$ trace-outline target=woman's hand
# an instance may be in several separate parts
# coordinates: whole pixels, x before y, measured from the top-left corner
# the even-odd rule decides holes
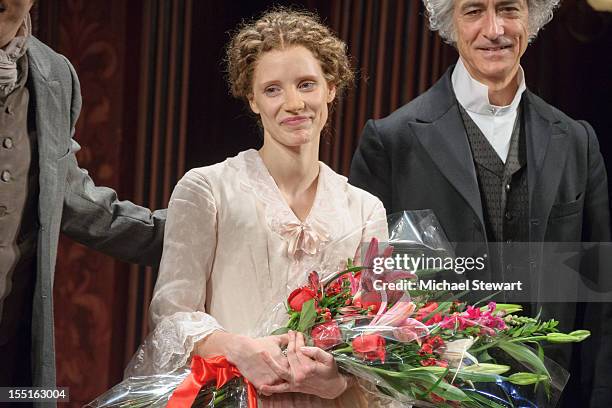
[[[267,363],[284,382],[279,384],[266,384],[258,389],[264,395],[289,392],[297,392],[314,395],[326,399],[334,399],[341,395],[348,387],[348,377],[339,373],[334,359],[332,355],[317,347],[305,347],[304,337],[302,333],[290,331],[288,335],[287,358],[289,368],[284,367],[272,358],[265,357]]]
[[[209,336],[202,345],[198,348],[197,352],[204,357],[209,357],[213,355],[224,355],[229,363],[237,367],[243,376],[247,379],[259,390],[265,385],[275,385],[284,381],[270,365],[270,361],[275,362],[275,369],[288,370],[289,366],[287,360],[280,349],[288,343],[288,335],[272,336],[256,338],[222,332],[215,332]]]

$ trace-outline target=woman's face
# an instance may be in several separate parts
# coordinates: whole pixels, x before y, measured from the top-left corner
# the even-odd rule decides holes
[[[251,109],[260,116],[264,129],[264,142],[281,144],[288,147],[297,147],[318,140],[328,117],[328,104],[332,102],[335,96],[335,87],[329,87],[324,77],[320,63],[309,50],[302,46],[294,46],[283,50],[273,50],[262,54],[256,63],[253,78],[252,96],[249,98]]]

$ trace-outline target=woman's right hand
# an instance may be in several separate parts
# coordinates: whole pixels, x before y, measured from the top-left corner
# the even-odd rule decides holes
[[[214,332],[197,348],[197,353],[205,357],[209,357],[213,355],[224,355],[229,362],[237,367],[243,376],[253,384],[258,391],[263,385],[275,385],[284,381],[269,365],[266,358],[271,358],[279,364],[279,366],[289,371],[289,364],[286,357],[281,351],[288,343],[288,335],[278,335],[259,338],[252,338],[245,336],[223,332]]]

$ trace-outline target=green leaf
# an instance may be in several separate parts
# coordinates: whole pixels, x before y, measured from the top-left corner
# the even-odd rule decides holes
[[[473,347],[469,349],[470,354],[475,354],[483,352],[490,348],[494,347],[498,344],[499,340],[495,340],[491,342],[483,344],[477,347]],[[483,361],[481,360],[479,359],[479,361]]]
[[[535,342],[537,351],[538,358],[543,362],[544,362],[544,358],[545,356],[543,348],[538,342]]]
[[[289,330],[291,330],[287,327],[281,327],[271,332],[270,335],[280,335],[288,333]]]
[[[304,303],[303,304],[302,309],[300,314],[300,318],[297,331],[305,333],[314,325],[317,316],[315,306],[315,299],[311,299]]]
[[[415,271],[415,273],[419,279],[422,279],[428,276],[435,276],[439,274],[442,270],[438,269],[420,269]]]
[[[442,374],[448,370],[442,367],[416,367],[399,372],[375,367],[366,367],[361,364],[360,369],[365,369],[380,377],[391,384],[393,388],[404,394],[408,391],[413,384],[417,384],[443,398],[450,401],[466,401],[468,399],[462,390],[441,380],[445,375],[440,375],[439,371],[442,370]]]
[[[501,291],[497,291],[479,300],[475,303],[474,302],[474,306],[476,306],[482,303],[488,302],[488,301],[496,296],[501,293]]]
[[[430,393],[436,391],[439,386],[447,374],[448,374],[449,370],[448,368],[444,368],[444,372],[440,375],[437,377],[437,381],[428,388],[428,389],[421,393],[420,397],[422,398],[426,398]]]
[[[482,350],[479,354],[475,355],[476,359],[481,363],[487,363],[493,361],[493,359],[489,354],[486,349],[484,350]],[[470,352],[473,354],[471,350]]]
[[[499,404],[480,394],[475,391],[471,390],[464,390],[465,394],[474,401],[475,401],[489,408],[508,408],[506,407],[508,406]]]
[[[450,401],[465,401],[469,399],[462,390],[446,382],[440,381],[441,377],[437,377],[436,375],[422,371],[412,371],[406,381],[418,382],[422,384],[430,391],[443,398]]]
[[[528,347],[521,343],[511,343],[507,341],[502,341],[498,343],[498,347],[515,359],[531,368],[538,374],[550,376],[544,364],[536,354]]]
[[[536,384],[543,381],[549,381],[549,376],[540,374],[525,372],[519,372],[513,374],[508,377],[508,380],[512,383],[518,385],[527,385]]]

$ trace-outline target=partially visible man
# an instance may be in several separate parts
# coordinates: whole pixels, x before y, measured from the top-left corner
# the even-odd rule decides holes
[[[85,171],[79,168],[75,156],[80,147],[72,138],[81,107],[81,95],[76,73],[66,58],[56,53],[31,35],[29,11],[34,0],[0,0],[0,357],[0,387],[30,386],[55,387],[55,369],[52,292],[57,248],[60,229],[70,237],[93,248],[129,261],[152,265],[158,264],[161,253],[165,212],[152,212],[127,201],[118,201],[114,190],[102,187],[96,187]]]
[[[595,134],[589,123],[573,120],[526,89],[524,73],[519,62],[529,43],[552,17],[559,0],[423,0],[429,15],[430,27],[458,49],[460,58],[433,87],[386,118],[367,122],[351,167],[350,182],[377,195],[390,213],[408,209],[433,208],[450,241],[455,242],[610,242],[610,222],[606,171]],[[565,353],[565,366],[571,366],[572,379],[565,396],[566,406],[585,406],[608,407],[612,402],[611,372],[612,368],[610,307],[601,305],[548,304],[544,310],[569,324],[593,328],[593,337],[582,345],[576,345],[572,354]]]

